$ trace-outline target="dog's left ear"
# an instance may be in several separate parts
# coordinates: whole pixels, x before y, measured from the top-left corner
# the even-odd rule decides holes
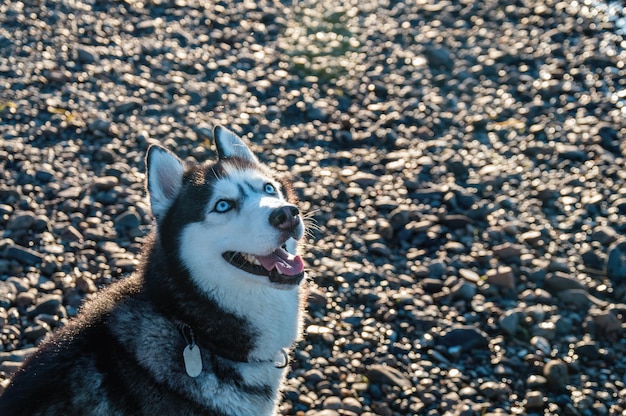
[[[219,125],[214,126],[213,134],[219,159],[224,159],[234,157],[236,157],[249,160],[258,164],[258,160],[241,138],[231,131]]]
[[[183,161],[171,152],[157,145],[151,145],[146,156],[147,176],[147,189],[149,194],[152,213],[159,220],[167,211],[178,194],[182,186],[182,181],[185,168]]]

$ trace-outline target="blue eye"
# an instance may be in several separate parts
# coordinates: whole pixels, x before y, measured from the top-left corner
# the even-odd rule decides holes
[[[276,190],[274,186],[272,184],[268,183],[264,185],[264,192],[268,194],[272,195],[276,194]]]
[[[230,210],[234,207],[234,203],[232,201],[224,200],[219,200],[215,205],[214,211],[218,212],[219,213],[224,213]]]

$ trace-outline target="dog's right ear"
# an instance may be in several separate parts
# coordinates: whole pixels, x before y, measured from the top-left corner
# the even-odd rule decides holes
[[[157,145],[151,145],[146,156],[147,176],[147,188],[149,195],[152,213],[158,219],[164,215],[178,194],[182,186],[182,180],[185,169],[184,162],[171,152]]]
[[[217,125],[214,127],[213,134],[219,159],[225,159],[233,157],[237,157],[248,160],[255,163],[259,163],[257,159],[249,148],[239,136],[221,125]]]

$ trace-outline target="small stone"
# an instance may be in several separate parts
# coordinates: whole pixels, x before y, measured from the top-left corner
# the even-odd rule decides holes
[[[526,232],[521,235],[520,236],[520,240],[529,244],[533,246],[537,246],[542,240],[542,235],[541,231],[536,230],[532,230]]]
[[[331,409],[335,410],[342,409],[342,403],[340,398],[335,396],[331,396],[327,398],[326,398],[323,403],[322,405],[324,409]]]
[[[32,225],[32,230],[36,232],[41,232],[49,230],[49,226],[50,220],[44,215],[35,215],[35,220]]]
[[[24,361],[37,350],[37,347],[29,347],[31,348],[26,348],[18,350],[7,352],[0,352],[0,362],[6,361],[10,361],[20,363]]]
[[[504,243],[493,247],[493,251],[494,255],[504,260],[513,260],[517,259],[521,256],[522,252],[522,246],[516,244],[508,243]]]
[[[384,219],[380,219],[377,221],[377,225],[378,231],[382,238],[386,240],[391,240],[394,236],[394,230],[388,220]]]
[[[83,190],[83,188],[78,186],[71,186],[58,192],[58,197],[62,199],[76,199],[79,197]]]
[[[574,161],[582,162],[586,161],[589,157],[588,153],[584,150],[575,145],[571,145],[562,143],[558,143],[556,147],[557,154],[563,158]]]
[[[13,259],[21,262],[27,265],[35,265],[40,264],[43,260],[43,255],[35,250],[14,244],[6,248],[4,254],[8,258]]]
[[[469,386],[465,386],[459,390],[459,396],[462,398],[472,398],[478,394],[478,391],[473,387]]]
[[[99,118],[94,120],[89,123],[89,129],[96,132],[108,132],[110,129],[112,124],[111,121],[105,119]]]
[[[341,414],[337,411],[333,409],[324,409],[317,412],[314,414],[317,416],[341,416]]]
[[[114,150],[107,147],[100,147],[96,152],[94,156],[95,160],[102,161],[106,163],[111,163],[115,162],[117,156]]]
[[[400,388],[403,390],[409,389],[413,386],[411,380],[406,377],[405,373],[391,366],[379,364],[373,364],[366,370],[365,375],[371,383],[392,385]]]
[[[583,263],[587,268],[600,271],[604,268],[604,261],[602,257],[597,253],[593,250],[589,249],[581,253],[581,258],[583,261]]]
[[[545,283],[547,289],[554,293],[569,289],[575,289],[586,290],[586,287],[578,280],[562,272],[549,273],[546,278]]]
[[[505,312],[505,314],[500,317],[499,322],[501,328],[507,335],[513,336],[516,334],[518,327],[520,323],[524,318],[524,313],[519,309],[514,309]]]
[[[473,224],[473,220],[466,215],[456,214],[449,214],[451,215],[446,215],[441,218],[440,222],[444,225],[453,230],[462,229],[469,225]]]
[[[62,298],[60,295],[52,294],[42,296],[38,301],[36,305],[28,310],[27,314],[30,318],[41,314],[54,315],[58,314],[62,306]]]
[[[356,414],[360,414],[362,411],[362,404],[356,398],[352,397],[347,397],[343,399],[342,408],[347,411],[355,412]]]
[[[475,284],[464,281],[459,281],[455,286],[450,289],[451,294],[453,299],[459,299],[469,301],[473,298],[477,291],[477,288]]]
[[[567,364],[561,360],[555,359],[556,360],[551,360],[544,366],[543,375],[545,376],[549,386],[555,389],[560,389],[566,386],[569,382],[569,377]]]
[[[428,265],[428,271],[429,275],[433,278],[440,278],[444,276],[446,270],[446,266],[445,263],[439,260],[434,261]]]
[[[586,290],[578,289],[569,289],[561,291],[556,296],[564,303],[570,307],[575,310],[584,311],[588,310],[591,304],[594,304],[598,306],[603,307],[607,305],[607,302],[597,298],[589,294]]]
[[[11,361],[2,361],[0,365],[0,372],[3,372],[7,374],[7,375],[11,375],[18,371],[21,367],[23,363]]]
[[[76,50],[76,57],[78,61],[82,63],[89,64],[95,63],[98,59],[98,57],[96,53],[84,46],[79,46]]]
[[[131,209],[122,213],[115,218],[114,221],[115,228],[119,231],[129,231],[136,230],[141,224],[141,219],[139,215],[135,210]]]
[[[599,311],[599,312],[591,314],[594,323],[601,336],[611,339],[616,340],[620,338],[624,333],[624,329],[623,325],[621,321],[613,312],[609,311]]]
[[[375,185],[379,181],[379,177],[373,174],[365,172],[360,172],[360,171],[349,177],[350,181],[355,183],[359,186],[364,188],[366,187]]]
[[[448,48],[432,45],[424,49],[424,54],[428,62],[429,66],[433,68],[440,69],[450,70],[454,68],[454,60],[452,56],[452,52]]]
[[[0,281],[0,308],[8,309],[11,305],[12,302],[15,298],[18,292],[16,286],[10,282],[6,281]]]
[[[508,392],[509,388],[505,384],[492,381],[486,381],[479,386],[479,392],[489,399],[496,399],[501,396]]]
[[[309,305],[320,306],[325,307],[327,303],[327,299],[325,294],[323,290],[314,286],[310,288],[309,287],[307,299]]]
[[[30,211],[22,211],[24,212],[15,213],[11,216],[6,226],[7,230],[15,231],[16,230],[26,230],[30,228],[34,223],[36,218],[34,213]]]
[[[549,341],[545,338],[541,336],[533,336],[530,340],[530,345],[534,346],[534,347],[542,353],[546,355],[548,355],[549,354],[551,350],[551,346]]]
[[[38,169],[35,173],[35,178],[38,182],[43,183],[47,183],[51,181],[54,177],[54,173],[52,171],[45,169],[41,168],[43,169]]]
[[[597,343],[594,341],[580,341],[576,343],[573,349],[574,353],[580,358],[586,361],[589,360],[597,360],[603,358]]]
[[[524,401],[526,409],[530,411],[538,410],[543,408],[545,404],[543,393],[540,391],[531,391],[526,394]]]
[[[546,378],[544,376],[540,375],[532,374],[527,378],[526,382],[527,386],[531,388],[535,388],[544,386],[547,382]]]
[[[373,255],[385,257],[389,257],[392,253],[388,246],[387,246],[383,243],[379,242],[375,242],[370,245],[369,249],[369,253]]]
[[[77,242],[83,240],[83,236],[81,232],[72,225],[68,225],[67,227],[63,228],[60,234],[61,238],[67,241]]]
[[[481,280],[479,274],[472,270],[464,268],[460,268],[462,269],[459,269],[459,276],[460,276],[464,279],[472,283],[477,283]]]
[[[14,276],[11,277],[9,277],[6,281],[7,283],[11,283],[16,288],[18,292],[24,292],[30,289],[30,282],[28,278],[22,278]]]
[[[615,229],[609,226],[600,225],[595,227],[594,228],[589,237],[591,241],[596,241],[604,245],[607,245],[612,243],[619,237]]]
[[[143,102],[141,99],[132,97],[134,98],[129,98],[123,99],[120,103],[115,106],[114,111],[117,114],[124,114],[132,112],[134,110],[143,106]]]
[[[33,325],[28,327],[23,331],[23,335],[25,339],[31,342],[35,342],[47,334],[51,329],[46,323],[42,322],[39,324]]]
[[[22,292],[17,295],[15,299],[15,303],[18,308],[25,308],[29,307],[34,303],[35,299],[35,293],[30,291],[25,291],[27,292]]]
[[[0,219],[13,213],[14,210],[12,206],[7,204],[0,204]]]
[[[410,212],[407,208],[403,207],[399,207],[392,211],[389,216],[389,222],[395,230],[401,229],[409,222],[410,216]]]
[[[81,275],[79,275],[76,279],[76,285],[77,289],[84,293],[88,294],[90,293],[94,293],[97,291],[97,287],[94,282],[93,280],[88,277]]]
[[[606,264],[606,275],[614,282],[621,282],[626,280],[626,241],[622,241],[613,245],[609,248],[607,261]]]
[[[511,267],[507,266],[501,266],[494,269],[487,270],[487,283],[506,289],[515,289],[515,278]]]
[[[443,281],[439,279],[429,278],[423,278],[425,279],[421,279],[420,284],[424,291],[431,294],[440,292],[442,289],[444,285]]]
[[[112,267],[115,268],[120,269],[120,271],[125,272],[130,272],[134,270],[137,265],[137,260],[131,258],[119,257],[118,258],[114,258],[112,261]]]
[[[545,322],[541,322],[536,325],[532,327],[531,333],[532,335],[540,338],[544,338],[547,340],[555,340],[557,332],[557,328],[555,323],[551,321],[547,321]]]
[[[95,179],[91,187],[95,190],[109,190],[118,185],[119,181],[118,177],[112,176],[106,176],[100,177]]]
[[[489,344],[489,339],[487,335],[479,329],[472,326],[460,326],[449,329],[440,334],[440,343],[448,348],[455,347],[459,347],[463,353],[478,348],[484,348]]]

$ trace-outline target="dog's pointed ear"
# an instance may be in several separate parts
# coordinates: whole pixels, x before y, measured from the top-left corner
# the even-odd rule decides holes
[[[258,164],[258,160],[241,138],[231,131],[220,125],[216,125],[214,128],[213,133],[219,159],[224,159],[234,157],[236,157],[249,160]]]
[[[149,195],[152,213],[158,219],[164,215],[178,194],[182,186],[182,181],[185,168],[184,162],[171,152],[157,145],[151,145],[146,156],[147,176],[147,188]]]

